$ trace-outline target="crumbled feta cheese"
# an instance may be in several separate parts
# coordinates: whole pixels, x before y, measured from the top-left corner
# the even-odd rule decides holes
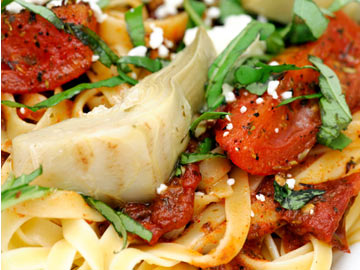
[[[171,53],[170,56],[171,61],[175,60],[177,55],[176,53]]]
[[[134,79],[137,79],[137,74],[135,72],[131,72],[130,76]]]
[[[204,0],[205,4],[210,5],[214,4],[215,2],[215,0]]]
[[[225,118],[226,120],[231,121],[231,119],[229,115],[226,115]]]
[[[251,210],[250,216],[253,217],[255,216],[254,212]]]
[[[256,99],[256,104],[260,104],[264,102],[264,99],[260,97]]]
[[[20,113],[23,114],[25,114],[25,108],[21,107],[20,109]]]
[[[164,43],[168,48],[173,48],[174,44],[171,40],[166,39],[165,38]]]
[[[224,98],[225,96],[225,100],[227,103],[234,102],[236,99],[235,94],[233,92],[234,87],[230,85],[225,83],[225,84],[222,85],[222,91]]]
[[[279,132],[279,128],[275,128],[274,132],[275,130],[275,133],[277,133]]]
[[[196,194],[194,195],[199,196],[204,196],[205,194],[205,193],[198,191],[194,193]]]
[[[243,94],[244,96],[248,96],[248,92],[246,91],[244,91]]]
[[[92,62],[94,62],[98,61],[100,57],[98,57],[100,56],[95,54],[93,55],[92,56]]]
[[[242,106],[240,109],[241,114],[242,113],[245,113],[247,111],[247,107],[246,106]]]
[[[267,93],[273,97],[273,99],[278,99],[278,95],[276,91],[277,87],[278,87],[280,82],[276,80],[271,80],[273,81],[269,81],[268,86]]]
[[[265,201],[265,196],[262,194],[256,194],[256,199],[263,202]]]
[[[90,7],[94,13],[95,17],[97,21],[97,22],[101,23],[107,19],[108,15],[102,12],[102,11],[98,3],[99,0],[81,0],[82,2],[87,3],[91,6]],[[75,1],[78,3],[81,1],[79,0]]]
[[[310,209],[309,214],[312,215],[314,214],[314,209]]]
[[[292,91],[286,91],[281,94],[282,99],[288,99],[292,98]]]
[[[128,56],[142,56],[142,57],[146,55],[147,49],[145,46],[138,46],[136,47],[135,47],[128,52]]]
[[[288,172],[287,177],[291,178],[292,176],[293,175],[289,173]]]
[[[162,58],[166,58],[169,54],[169,50],[166,46],[162,45],[161,44],[158,50],[159,56]]]
[[[174,15],[177,14],[177,9],[182,5],[183,1],[184,0],[165,0],[163,4],[158,7],[155,11],[155,15],[156,17],[161,19],[166,17],[170,15]]]
[[[223,134],[223,137],[225,137],[229,135],[229,131],[225,131]]]
[[[210,7],[207,11],[207,16],[212,19],[215,19],[219,17],[220,15],[220,9],[217,7]]]
[[[290,189],[293,189],[295,185],[296,181],[294,178],[289,178],[291,179],[287,179],[286,182],[286,183]]]
[[[160,47],[164,40],[163,33],[163,29],[159,27],[153,26],[152,28],[153,32],[150,35],[150,37],[149,44],[152,49],[158,49]]]
[[[237,147],[235,147],[235,151],[239,151],[240,149]]]
[[[159,184],[161,185],[157,188],[156,192],[157,190],[157,194],[160,194],[166,190],[167,190],[168,186],[164,184]]]
[[[235,179],[233,178],[229,178],[227,181],[227,185],[232,186],[235,184]]]
[[[280,64],[276,61],[273,61],[268,64],[271,66],[276,66]]]
[[[267,23],[268,21],[268,20],[265,16],[261,15],[258,15],[257,17],[257,21],[264,23]]]
[[[232,130],[233,129],[233,125],[234,124],[231,123],[227,124],[226,129],[228,130]]]

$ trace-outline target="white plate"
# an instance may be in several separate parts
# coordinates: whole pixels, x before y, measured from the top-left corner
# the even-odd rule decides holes
[[[360,268],[360,243],[356,243],[350,247],[351,252],[350,254],[338,251],[333,254],[333,264],[331,269],[334,270],[359,270]]]

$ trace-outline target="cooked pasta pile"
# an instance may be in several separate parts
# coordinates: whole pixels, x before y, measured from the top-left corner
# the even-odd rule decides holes
[[[253,217],[252,201],[260,185],[266,181],[267,177],[250,174],[239,168],[226,158],[216,157],[198,162],[202,179],[195,192],[194,211],[190,222],[181,228],[166,233],[158,243],[149,245],[134,235],[130,235],[126,247],[123,249],[123,239],[101,214],[87,204],[79,193],[62,187],[44,197],[28,200],[2,211],[1,237],[2,257],[2,269],[7,270],[14,269],[85,270],[126,269],[130,270],[203,269],[214,267],[218,269],[268,269],[309,269],[314,270],[331,269],[333,250],[331,245],[312,236],[303,244],[290,251],[287,248],[280,228],[264,236],[252,254],[246,244]],[[124,103],[124,94],[132,88],[131,84],[123,83],[118,86],[89,89],[81,92],[72,99],[64,100],[54,106],[36,111],[2,105],[2,185],[14,169],[13,158],[13,140],[20,135],[43,129],[74,118],[91,119],[93,113]],[[150,35],[155,27],[161,27],[169,52],[165,58],[172,61],[168,66],[163,68],[156,80],[163,80],[163,76],[175,69],[177,73],[172,74],[169,85],[178,87],[184,78],[191,78],[191,74],[179,75],[189,64],[191,72],[201,74],[202,67],[193,67],[197,64],[205,66],[204,76],[213,59],[204,61],[204,57],[213,58],[211,42],[203,30],[199,31],[197,39],[181,53],[175,53],[176,46],[182,42],[188,24],[188,14],[181,9],[174,15],[157,18],[153,14],[164,1],[152,1],[143,11],[146,46],[150,47]],[[296,187],[306,184],[314,185],[344,178],[360,172],[360,111],[353,112],[351,123],[344,132],[352,141],[344,150],[338,151],[318,144],[308,152],[304,161],[286,173],[296,179]],[[126,56],[133,48],[125,20],[125,12],[142,4],[141,0],[111,0],[104,12],[108,17],[99,24],[97,33],[118,56]],[[345,215],[346,238],[349,246],[360,241],[360,196],[357,196]],[[45,92],[20,94],[2,93],[2,100],[16,101],[29,106],[34,105],[66,90],[64,86]],[[95,61],[81,79],[97,82],[117,75],[116,67],[109,68]],[[144,69],[132,66],[132,76],[140,81],[155,75]],[[272,18],[271,10],[256,10],[259,1],[242,1],[249,9]],[[160,49],[152,49],[149,54],[154,59],[159,57]],[[212,152],[222,154],[223,150],[219,147],[214,147]],[[29,149],[30,156],[36,156],[35,149]],[[204,1],[213,3],[215,7],[219,1]],[[259,213],[266,217],[270,212]],[[182,67],[178,67],[175,63],[181,63]],[[203,53],[204,48],[210,49]],[[187,60],[185,65],[182,57]]]

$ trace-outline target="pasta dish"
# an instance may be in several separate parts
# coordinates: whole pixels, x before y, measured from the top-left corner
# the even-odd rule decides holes
[[[349,0],[266,0],[152,0],[3,0],[1,20],[2,179],[1,198],[1,265],[4,270],[42,269],[53,270],[117,270],[216,269],[331,270],[334,251],[350,254],[352,245],[360,241],[360,76],[360,2]]]

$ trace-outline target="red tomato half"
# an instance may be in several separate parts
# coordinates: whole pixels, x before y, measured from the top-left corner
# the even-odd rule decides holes
[[[18,14],[12,14],[6,13],[1,16],[2,20],[1,23],[2,29],[1,56],[2,60],[1,69],[2,77],[1,84],[3,92],[18,93],[26,93],[50,90],[78,77],[90,68],[93,52],[79,40],[73,36],[57,29],[49,22],[40,16],[32,14],[28,11],[24,11]],[[92,10],[86,5],[80,4],[78,5],[71,5],[55,8],[53,10],[59,18],[66,22],[78,24],[82,24],[94,30],[96,27],[96,22]]]
[[[321,123],[317,101],[313,100],[296,101],[287,106],[276,107],[281,101],[265,94],[263,103],[257,104],[255,95],[242,95],[234,102],[227,105],[226,110],[232,114],[231,119],[234,128],[226,131],[227,120],[218,120],[216,127],[216,140],[227,153],[232,162],[249,173],[259,175],[268,175],[287,170],[298,163],[314,145],[316,141],[316,134]],[[299,47],[289,49],[274,59],[280,63],[294,64],[298,66],[309,65],[308,56],[314,55],[319,57],[336,72],[341,82],[349,106],[352,111],[360,109],[360,27],[339,11],[334,19],[332,19],[326,32],[318,41]],[[309,69],[287,72],[281,80],[277,92],[280,96],[282,92],[292,90],[293,96],[297,96],[315,93],[318,82],[319,73]],[[243,106],[247,108],[246,112],[240,112]]]

